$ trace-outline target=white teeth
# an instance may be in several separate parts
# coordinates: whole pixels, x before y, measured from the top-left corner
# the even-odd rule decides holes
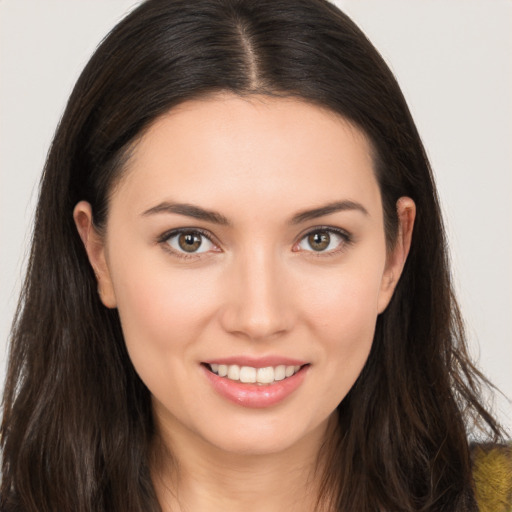
[[[293,375],[295,371],[295,366],[286,366],[285,371],[285,377],[289,377]]]
[[[280,381],[292,376],[300,370],[301,366],[284,365],[280,365],[273,367],[256,368],[247,366],[231,365],[226,365],[213,363],[209,365],[212,372],[222,377],[226,377],[231,380],[247,383],[270,384],[276,381]]]
[[[274,370],[274,379],[277,381],[283,380],[286,376],[286,366],[284,365],[279,365],[281,366],[277,366]]]
[[[256,374],[257,372],[255,368],[246,366],[243,366],[240,370],[240,381],[246,383],[255,383],[256,381]]]
[[[237,365],[229,365],[228,368],[228,372],[227,377],[232,380],[239,380],[240,376],[240,367]]]
[[[274,368],[270,367],[266,367],[264,368],[259,368],[257,371],[256,381],[259,383],[266,384],[271,383],[275,380],[274,373]]]

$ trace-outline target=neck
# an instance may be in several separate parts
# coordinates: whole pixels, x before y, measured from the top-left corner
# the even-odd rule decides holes
[[[267,454],[245,454],[226,452],[220,450],[188,432],[186,437],[175,431],[171,434],[160,428],[154,447],[153,481],[163,512],[217,512],[231,510],[278,512],[289,510],[310,512],[316,509],[323,470],[322,459],[319,455],[324,441],[332,432],[334,421],[326,421],[298,443],[279,452]]]

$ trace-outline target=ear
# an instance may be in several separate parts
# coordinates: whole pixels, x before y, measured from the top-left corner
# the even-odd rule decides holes
[[[73,216],[78,232],[83,243],[90,263],[93,269],[97,280],[98,288],[98,293],[103,304],[109,308],[115,308],[117,304],[105,252],[105,247],[103,237],[98,233],[93,224],[92,207],[87,201],[81,201],[74,207]]]
[[[398,219],[398,232],[396,241],[394,246],[387,256],[386,265],[381,284],[378,306],[378,312],[381,313],[385,310],[390,301],[400,277],[408,255],[410,248],[416,211],[416,207],[414,201],[408,197],[401,197],[397,202],[396,206]]]

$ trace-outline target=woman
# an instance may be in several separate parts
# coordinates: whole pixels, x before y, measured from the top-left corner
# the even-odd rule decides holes
[[[141,5],[115,28],[90,61],[76,85],[56,135],[45,168],[25,289],[13,332],[11,356],[4,399],[2,510],[319,510],[477,510],[466,430],[476,423],[491,442],[501,441],[501,428],[481,404],[478,393],[481,377],[468,360],[461,321],[451,289],[442,224],[428,161],[400,90],[378,53],[347,17],[325,1],[149,1]]]

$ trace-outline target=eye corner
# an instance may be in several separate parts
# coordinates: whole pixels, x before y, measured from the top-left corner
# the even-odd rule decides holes
[[[309,229],[299,237],[292,247],[292,252],[303,252],[315,257],[328,256],[332,256],[342,252],[353,243],[353,237],[351,233],[343,229],[331,226],[318,226]],[[311,245],[316,242],[311,239],[316,235],[320,235],[317,248]],[[331,247],[332,241],[338,239],[335,247]]]
[[[186,259],[197,259],[208,255],[208,253],[219,253],[223,252],[219,245],[211,234],[200,228],[176,228],[162,233],[157,239],[157,244],[161,245],[165,251],[179,258]],[[192,237],[189,243],[184,239],[180,240],[180,237]],[[183,244],[189,244],[188,248]]]

